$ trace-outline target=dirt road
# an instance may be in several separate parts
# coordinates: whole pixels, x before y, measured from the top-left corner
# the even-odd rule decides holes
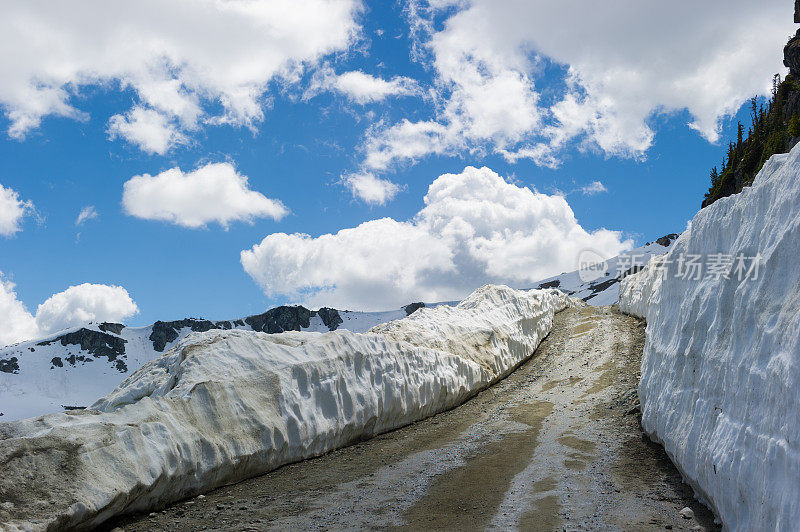
[[[374,439],[219,490],[149,515],[133,516],[111,524],[129,530],[245,530],[330,529],[335,530],[387,528],[469,530],[481,529],[574,530],[717,529],[710,512],[695,500],[662,450],[642,437],[635,408],[636,390],[644,337],[644,324],[609,307],[569,309],[557,315],[555,325],[532,359],[505,380],[456,409]],[[695,512],[692,519],[681,517],[680,510],[688,506]]]

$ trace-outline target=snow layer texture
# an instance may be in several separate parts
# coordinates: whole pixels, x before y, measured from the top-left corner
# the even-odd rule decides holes
[[[625,277],[620,281],[619,307],[621,312],[637,317],[646,319],[649,306],[653,298],[657,297],[664,273],[662,269],[664,266],[663,261],[667,259],[665,255],[653,257],[643,270]]]
[[[111,391],[125,378],[145,364],[159,357],[167,350],[176,345],[194,330],[204,331],[213,328],[253,331],[248,318],[217,322],[192,319],[159,323],[172,334],[158,345],[152,338],[157,324],[145,327],[125,327],[121,325],[93,323],[56,333],[45,338],[0,348],[0,422],[27,418],[69,409],[84,408]],[[332,328],[363,332],[378,324],[405,317],[407,312],[403,309],[381,312],[336,311],[342,323],[334,323]],[[300,329],[311,332],[325,332],[331,329],[316,313],[310,319],[307,326]],[[437,303],[429,306],[445,305],[454,303]]]
[[[759,173],[753,186],[734,196],[723,198],[698,213],[667,255],[667,273],[658,288],[652,275],[640,274],[631,278],[624,288],[621,306],[648,318],[647,335],[639,393],[643,408],[643,426],[653,439],[661,442],[687,479],[729,530],[796,530],[800,517],[800,307],[800,154],[800,144],[787,154],[773,156]],[[715,254],[763,256],[759,277],[739,280],[738,276],[684,280],[676,276],[680,256]]]
[[[502,377],[531,355],[551,327],[554,314],[575,302],[557,290],[522,292],[496,285],[481,288],[457,306],[420,309],[408,318],[359,334],[344,330],[324,333],[292,332],[273,334],[235,330],[216,330],[192,334],[162,356],[142,367],[90,409],[0,424],[0,527],[11,530],[94,526],[116,514],[155,507],[337,448],[359,439],[385,432],[453,407]]]

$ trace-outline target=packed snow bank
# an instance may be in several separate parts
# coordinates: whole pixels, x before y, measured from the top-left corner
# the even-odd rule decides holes
[[[800,519],[800,306],[800,144],[788,154],[773,156],[758,175],[753,186],[736,195],[720,200],[699,212],[666,257],[667,270],[655,297],[645,297],[648,276],[633,277],[629,283],[640,281],[641,301],[649,299],[648,309],[631,296],[629,306],[648,319],[647,334],[639,393],[643,409],[644,430],[661,443],[700,496],[712,507],[729,530],[793,530]],[[700,280],[684,280],[678,274],[686,272],[686,259],[700,255],[708,267]],[[719,258],[716,253],[734,257],[734,263],[723,276],[711,273],[708,266]],[[747,271],[738,270],[741,256]],[[760,255],[764,261],[745,260]],[[759,272],[749,272],[756,264]]]
[[[362,334],[340,331],[324,333],[292,332],[273,334],[235,330],[216,330],[192,334],[155,361],[146,364],[90,409],[0,424],[0,524],[11,529],[92,526],[122,512],[154,507],[343,446],[353,441],[387,431],[453,407],[499,379],[530,355],[551,328],[554,314],[571,304],[571,299],[555,290],[524,292],[491,285],[478,290],[456,307],[422,308],[407,318]]]
[[[100,397],[109,393],[125,378],[148,362],[154,360],[193,332],[203,332],[214,329],[230,329],[274,333],[289,331],[325,332],[340,329],[363,332],[378,324],[405,317],[414,306],[384,312],[356,312],[326,308],[315,311],[298,306],[283,306],[270,309],[264,313],[233,320],[213,321],[190,318],[173,321],[159,321],[147,327],[127,327],[121,324],[93,323],[59,332],[44,338],[0,348],[0,422],[22,419],[60,411],[87,407]]]
[[[620,281],[619,306],[621,312],[637,317],[646,319],[651,300],[657,296],[661,283],[664,271],[666,255],[653,257],[643,270],[625,277]]]

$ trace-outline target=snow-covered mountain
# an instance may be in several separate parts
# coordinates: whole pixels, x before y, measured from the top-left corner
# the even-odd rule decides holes
[[[666,253],[678,237],[678,234],[669,234],[656,240],[607,260],[592,260],[600,258],[588,251],[585,258],[586,266],[581,269],[549,278],[539,282],[532,287],[537,289],[550,288],[557,288],[568,295],[582,300],[593,306],[599,306],[615,304],[619,298],[619,283],[622,278],[631,273],[641,270],[652,257]]]
[[[323,308],[313,311],[300,306],[282,306],[243,319],[220,321],[189,318],[170,322],[159,321],[147,327],[129,327],[116,323],[94,323],[60,332],[45,338],[0,348],[0,423],[48,413],[85,407],[109,392],[132,372],[158,357],[193,332],[232,329],[273,333],[288,331],[323,332],[344,329],[354,332],[364,332],[376,325],[405,317],[426,304],[414,303],[400,309],[382,312],[357,312]],[[439,303],[426,306],[436,306],[449,303]]]

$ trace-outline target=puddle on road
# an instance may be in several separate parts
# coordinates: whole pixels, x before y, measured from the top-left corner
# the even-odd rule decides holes
[[[459,530],[484,528],[491,520],[510,486],[514,476],[527,466],[538,445],[538,438],[544,419],[553,412],[553,404],[546,401],[537,401],[520,405],[510,410],[511,419],[531,427],[521,432],[504,435],[501,440],[487,443],[477,453],[466,460],[466,465],[445,472],[437,476],[428,488],[427,493],[405,513],[405,527],[412,529],[446,529]]]
[[[575,384],[584,380],[583,377],[570,376],[568,379],[562,380],[556,380],[547,382],[546,384],[542,386],[542,392],[546,392],[560,385],[574,386]]]
[[[618,382],[618,377],[621,371],[615,360],[609,360],[609,361],[591,370],[596,373],[600,371],[600,375],[590,388],[585,391],[582,398],[593,395]]]
[[[596,444],[591,441],[578,438],[574,436],[569,435],[560,437],[557,441],[561,444],[586,454],[591,455],[593,454],[596,448]]]
[[[570,459],[564,459],[564,466],[568,469],[575,471],[581,471],[585,470],[587,466],[586,462],[582,460]]]
[[[532,491],[535,493],[543,493],[555,490],[558,484],[556,480],[552,477],[547,477],[534,483]]]
[[[561,505],[559,499],[556,495],[550,495],[540,498],[534,502],[532,510],[524,514],[521,519],[519,529],[522,530],[538,532],[551,532],[554,530],[560,530],[561,519],[559,515],[561,509]]]
[[[570,335],[571,337],[575,337],[586,333],[594,329],[599,321],[598,319],[588,319],[581,322],[577,325],[572,328]]]
[[[550,381],[546,383],[542,386],[542,392],[546,392],[560,385],[562,381],[558,380],[553,380],[555,381]]]

